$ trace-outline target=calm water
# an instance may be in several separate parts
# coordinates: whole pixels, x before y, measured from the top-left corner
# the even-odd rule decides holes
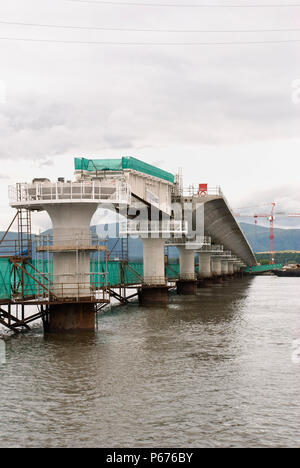
[[[0,447],[7,447],[75,447],[100,446],[117,447],[300,447],[300,350],[300,278],[257,277],[200,290],[197,297],[172,296],[166,309],[146,309],[135,305],[114,309],[99,318],[99,330],[94,334],[44,336],[40,327],[23,336],[6,339],[6,364],[0,364]]]

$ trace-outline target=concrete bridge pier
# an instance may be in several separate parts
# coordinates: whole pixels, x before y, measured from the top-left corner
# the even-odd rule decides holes
[[[198,252],[199,267],[198,278],[199,282],[199,286],[204,285],[210,285],[213,283],[212,262],[212,254],[208,252]]]
[[[220,256],[214,256],[216,257],[212,257],[212,269],[213,279],[214,283],[221,283],[223,282],[222,275],[222,257]]]
[[[229,264],[228,260],[222,260],[221,265],[221,270],[223,279],[228,280],[229,278]]]
[[[195,255],[194,250],[187,250],[185,245],[177,246],[179,253],[180,274],[179,279],[177,283],[177,293],[184,295],[195,295],[197,291],[197,282],[195,272]]]
[[[165,272],[165,263],[164,250],[165,240],[161,238],[142,238],[143,248],[144,281],[139,296],[140,303],[143,305],[163,305],[167,303],[168,293],[168,287],[166,283]]]
[[[228,271],[229,275],[233,276],[236,270],[235,269],[235,262],[233,261],[229,261],[228,266]]]
[[[96,311],[93,303],[76,303],[56,304],[49,306],[49,320],[44,331],[47,333],[60,333],[64,332],[87,331],[95,331],[95,323]]]
[[[238,277],[242,276],[241,275],[241,264],[239,262],[235,262],[233,266],[234,270],[234,275]]]
[[[242,263],[238,264],[238,272],[237,272],[239,277],[243,278],[244,276],[243,267],[246,267],[244,266],[246,265],[241,262]]]
[[[61,204],[47,205],[45,208],[51,218],[53,229],[53,284],[51,289],[58,299],[58,303],[49,306],[49,320],[46,332],[59,332],[83,330],[95,330],[95,310],[94,305],[91,301],[90,276],[90,253],[89,249],[90,243],[90,223],[98,205],[97,203],[71,203],[69,204]]]

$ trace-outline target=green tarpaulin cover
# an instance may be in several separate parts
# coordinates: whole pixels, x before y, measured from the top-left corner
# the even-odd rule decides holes
[[[165,180],[169,182],[174,183],[174,175],[168,172],[149,164],[139,160],[133,157],[123,157],[120,159],[95,159],[95,160],[83,158],[75,158],[75,171],[88,171],[92,172],[99,171],[120,171],[126,169],[130,169],[134,170]]]

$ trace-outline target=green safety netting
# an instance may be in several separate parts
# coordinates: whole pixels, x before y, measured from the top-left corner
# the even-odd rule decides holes
[[[251,272],[264,272],[272,270],[282,269],[284,265],[280,264],[273,264],[275,265],[270,264],[268,265],[260,265],[244,268],[244,272],[248,273]]]
[[[166,271],[165,273],[167,278],[171,279],[178,278],[179,274],[179,264],[169,264],[167,265],[166,266]]]
[[[124,278],[125,284],[136,284],[141,282],[143,277],[143,263],[128,263],[128,267],[125,267]]]
[[[131,262],[124,265],[120,262],[107,262],[107,277],[105,282],[106,262],[99,263],[95,262],[91,262],[91,283],[104,284],[112,286],[116,286],[122,283],[129,285],[134,284],[141,283],[143,276],[143,263]],[[11,298],[11,270],[12,266],[8,258],[0,258],[0,299],[5,300]],[[52,262],[37,260],[32,260],[32,267],[30,264],[26,265],[26,271],[37,280],[47,287],[47,281],[48,273],[52,271]],[[43,290],[42,286],[38,285],[34,279],[25,274],[24,277],[24,294],[25,298],[34,295],[42,294]],[[170,279],[179,277],[179,264],[168,264],[166,267],[166,277]],[[21,294],[21,285],[22,273],[20,269],[15,270],[16,279],[15,284],[19,284]],[[40,272],[37,273],[34,268]]]
[[[10,272],[11,266],[11,265],[8,258],[0,258],[0,299],[6,300],[11,298]]]
[[[176,182],[175,181],[174,175],[157,167],[144,162],[133,157],[123,157],[120,159],[95,159],[95,160],[83,158],[74,158],[75,170],[80,171],[88,171],[92,172],[99,171],[120,171],[126,169],[130,169],[162,179],[172,183]]]
[[[106,262],[91,262],[91,273],[93,273],[91,276],[91,282],[98,284],[104,283],[112,285],[116,285],[121,283],[121,262],[107,262],[107,278],[105,278],[106,266]],[[96,274],[99,272],[99,275]]]
[[[92,171],[90,172],[99,171],[119,171],[123,169],[122,164],[122,159],[110,159],[92,160],[84,158],[75,158],[75,170]]]
[[[31,264],[25,264],[25,270],[30,274],[28,275],[24,274],[23,277],[24,284],[23,288],[24,296],[25,298],[34,295],[41,295],[45,290],[40,284],[43,284],[48,289],[48,280],[49,264],[47,260],[32,260]],[[16,279],[15,284],[19,286],[19,292],[22,293],[22,282],[21,284],[22,276],[22,272],[18,267],[15,271]],[[50,262],[50,271],[52,271],[52,262]],[[37,281],[40,283],[39,285]]]
[[[133,284],[140,283],[143,275],[143,263],[129,263],[128,266],[124,265],[120,262],[107,262],[107,273],[106,284],[111,286],[115,286],[125,282],[125,284]],[[94,274],[91,276],[91,280],[99,284],[105,280],[105,276],[103,275],[105,272],[106,266],[105,262],[99,264],[97,263],[91,263],[91,271]],[[101,274],[97,275],[98,270]]]

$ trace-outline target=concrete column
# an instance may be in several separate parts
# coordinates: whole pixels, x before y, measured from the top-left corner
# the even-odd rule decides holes
[[[222,258],[220,257],[212,257],[212,272],[214,280],[214,281],[218,282],[222,282]]]
[[[177,246],[179,252],[180,274],[180,279],[187,280],[194,280],[195,278],[195,271],[194,250],[188,250],[183,246]]]
[[[46,207],[47,211],[50,216],[53,227],[53,245],[62,247],[75,245],[74,247],[82,245],[86,246],[90,245],[90,226],[91,220],[97,208],[98,204],[61,204]],[[67,251],[55,252],[53,255],[53,274],[54,292],[59,296],[72,298],[77,296],[84,298],[89,296],[90,290],[90,251]]]
[[[47,331],[54,332],[73,330],[94,330],[95,320],[95,314],[94,305],[88,302],[90,295],[90,252],[83,250],[71,251],[67,249],[71,246],[77,247],[79,245],[90,246],[90,226],[91,220],[98,206],[98,203],[85,204],[79,203],[69,204],[45,205],[45,209],[48,213],[51,219],[53,227],[53,245],[62,249],[53,253],[53,293],[58,297],[57,304],[49,306],[49,325]],[[62,304],[63,300],[75,301],[74,303]],[[61,297],[62,302],[58,303]]]
[[[168,286],[166,285],[165,274],[164,247],[165,243],[164,239],[158,238],[142,238],[143,246],[143,257],[144,279],[144,283],[141,290],[139,298],[142,305],[152,305],[165,304],[167,301]]]
[[[231,275],[233,275],[236,270],[235,269],[235,264],[233,262],[229,262],[228,266],[229,268],[228,274],[229,273]]]
[[[195,257],[194,250],[187,250],[184,245],[182,246],[177,246],[179,252],[180,272],[180,277],[177,283],[177,290],[178,294],[189,295],[196,294],[196,289],[197,285],[195,271]]]
[[[229,273],[229,264],[228,260],[222,260],[221,265],[221,269],[222,275],[227,276]]]
[[[212,272],[214,276],[221,276],[222,274],[222,268],[221,263],[222,265],[222,261],[221,257],[213,257],[212,260]]]
[[[237,263],[237,276],[243,278],[243,264],[241,263]]]
[[[199,266],[199,278],[204,278],[204,279],[213,277],[212,276],[212,269],[211,264],[212,254],[207,252],[198,252]]]
[[[165,284],[165,270],[164,251],[164,247],[165,243],[164,239],[158,238],[142,238],[143,248],[143,256],[144,278],[144,284],[156,285],[154,284],[160,285]]]

